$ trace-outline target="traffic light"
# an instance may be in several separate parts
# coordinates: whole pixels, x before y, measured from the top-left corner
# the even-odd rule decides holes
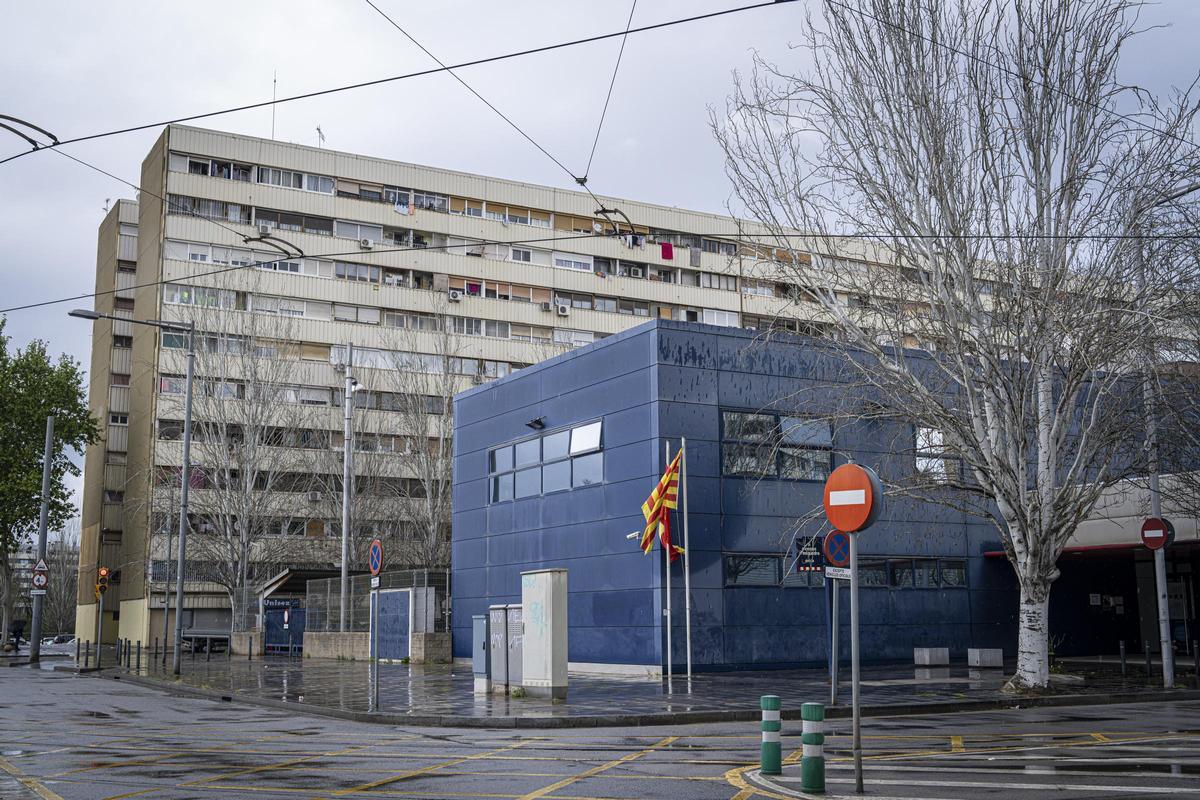
[[[96,589],[98,592],[102,593],[106,592],[109,586],[109,581],[110,571],[107,567],[101,566],[98,570],[97,584]]]

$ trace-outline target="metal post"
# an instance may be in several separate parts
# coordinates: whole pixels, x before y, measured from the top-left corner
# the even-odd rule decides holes
[[[1195,677],[1200,681],[1200,641],[1193,640],[1192,645]]]
[[[45,559],[48,521],[48,510],[53,452],[53,442],[55,419],[54,415],[48,415],[46,419],[39,525],[37,552],[37,558],[39,562]],[[40,660],[41,625],[45,590],[39,590],[43,593],[34,593],[32,597],[32,615],[30,639],[29,662],[36,662]],[[62,558],[64,554],[60,553],[58,557]]]
[[[660,541],[660,549],[663,551],[666,577],[666,654],[668,691],[671,692],[671,681],[673,677],[672,650],[672,610],[670,554],[668,548],[662,546]],[[670,443],[665,441],[666,457],[666,463],[670,465]]]
[[[126,638],[124,641],[124,657],[126,669],[130,666],[131,660],[131,647],[132,643],[130,639]]]
[[[101,656],[102,648],[102,633],[104,602],[105,593],[101,591],[98,603],[98,619],[97,628],[98,632],[96,642],[96,661],[95,665],[96,669],[100,668],[102,660]]]
[[[138,640],[136,646],[136,662],[135,671],[140,672],[141,659],[142,651],[142,644],[141,640]]]
[[[838,698],[839,680],[839,631],[840,627],[839,606],[839,581],[835,578],[828,578],[832,586],[832,594],[831,611],[832,615],[831,634],[830,677],[830,706],[836,706]]]
[[[1144,650],[1145,668],[1147,679],[1150,677],[1152,668],[1150,644],[1149,640],[1144,640]]]
[[[372,641],[371,650],[373,657],[373,693],[375,710],[380,710],[379,681],[379,675],[380,665],[378,649],[378,617],[379,613],[378,602],[378,589],[371,589],[371,637]]]
[[[188,324],[188,344],[186,386],[181,477],[176,586],[176,603],[175,638],[173,652],[173,674],[180,675],[183,630],[184,586],[184,578],[186,543],[186,535],[188,520],[188,500],[190,484],[190,460],[195,352],[195,322]]]
[[[247,655],[248,657],[247,661],[252,661],[252,657],[254,648],[254,638],[252,633],[249,637],[248,651]]]
[[[173,529],[168,524],[167,529],[167,548],[164,560],[164,567],[166,572],[163,583],[163,600],[164,604],[162,632],[163,652],[163,659],[164,665],[166,660],[167,644],[169,640],[170,585],[170,572]],[[157,658],[157,643],[155,649]]]
[[[85,642],[84,649],[84,659],[83,666],[86,668],[90,662],[91,658],[91,644],[90,640]]]
[[[1121,671],[1122,677],[1125,677],[1127,668],[1126,661],[1126,644],[1124,640],[1120,640],[1119,647]]]
[[[77,666],[79,665],[80,647],[80,640],[77,636],[75,640],[76,645],[75,652],[75,662]]]
[[[1152,517],[1162,518],[1161,495],[1159,487],[1159,459],[1157,435],[1157,419],[1154,393],[1149,367],[1153,362],[1154,355],[1152,345],[1147,355],[1147,368],[1143,383],[1143,397],[1146,431],[1146,448],[1148,452],[1149,492]],[[1174,684],[1174,664],[1166,583],[1165,546],[1154,551],[1154,564],[1163,682],[1164,688],[1172,688]],[[1137,239],[1134,248],[1137,273],[1144,288],[1146,282],[1141,239]],[[1139,232],[1135,225],[1134,232]]]
[[[850,541],[850,566],[851,570],[850,589],[851,632],[853,744],[853,753],[856,793],[863,793],[862,753],[860,721],[860,651],[858,591],[859,587],[857,534],[851,533],[849,537]]]
[[[210,663],[211,659],[211,644],[212,640],[211,637],[206,637],[206,657],[205,661]]]
[[[689,691],[692,674],[691,599],[690,588],[690,549],[688,519],[688,500],[686,438],[681,436],[681,465],[682,507],[684,542],[683,564],[684,572],[685,606],[685,629],[687,678],[689,682]]]
[[[344,372],[343,422],[344,422],[342,505],[342,512],[339,632],[346,632],[349,609],[348,586],[349,537],[352,470],[352,419],[354,380],[352,376],[353,344],[349,342]]]

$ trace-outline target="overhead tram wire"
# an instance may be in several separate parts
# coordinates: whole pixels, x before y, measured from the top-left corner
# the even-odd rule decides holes
[[[1009,75],[1057,93],[1077,105],[1087,106],[1124,120],[1154,134],[1179,141],[1200,152],[1200,144],[1177,134],[1161,130],[1133,116],[1102,106],[1097,103],[1081,98],[1056,86],[1051,86],[1041,81],[973,54],[958,49],[941,41],[931,38],[897,23],[889,21],[840,0],[823,0],[828,4],[842,8],[859,16],[946,50],[962,57],[1003,72]]]
[[[409,33],[371,0],[363,0],[385,20],[449,74],[519,134],[575,181],[581,185],[598,205],[603,206],[601,202],[571,170],[502,111],[468,83],[459,75]]]
[[[607,33],[463,62],[456,64],[376,79],[274,99],[111,130],[64,139],[55,143],[0,159],[0,165],[37,152],[69,144],[88,141],[217,116],[369,87],[527,56],[644,32],[667,28],[682,24],[706,20],[772,6],[785,5],[777,0],[768,1],[641,26],[627,30]]]
[[[622,37],[619,51],[617,56],[604,103],[587,163],[582,179],[576,180],[586,188],[586,182],[590,174],[592,164],[609,105],[625,47],[637,4],[637,0],[633,0],[626,26],[626,35]]]

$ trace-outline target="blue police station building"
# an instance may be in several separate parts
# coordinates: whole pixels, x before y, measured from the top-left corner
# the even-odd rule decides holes
[[[742,669],[824,664],[829,656],[829,594],[821,575],[788,570],[797,521],[820,506],[825,476],[851,453],[856,462],[875,467],[882,479],[913,466],[887,447],[906,431],[875,421],[834,429],[820,419],[822,394],[846,376],[837,356],[804,337],[780,336],[764,342],[754,331],[657,320],[463,393],[456,398],[453,540],[453,648],[457,658],[471,655],[471,618],[497,603],[519,603],[522,571],[555,567],[568,569],[568,646],[571,665],[618,665],[655,672],[665,663],[664,560],[658,547],[647,557],[627,535],[643,527],[641,505],[666,467],[664,447],[687,439],[694,664],[701,669]],[[1017,590],[992,523],[935,505],[890,498],[874,526],[860,537],[863,660],[911,660],[913,646],[947,647],[960,658],[968,647],[1001,647],[1014,656]],[[672,566],[675,664],[684,658],[681,561]],[[756,441],[763,431],[785,431],[783,445],[765,455]],[[675,541],[683,535],[676,514]]]

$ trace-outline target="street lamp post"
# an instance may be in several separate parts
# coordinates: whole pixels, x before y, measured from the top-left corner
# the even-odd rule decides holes
[[[343,427],[343,468],[340,583],[339,632],[345,632],[349,629],[347,621],[349,610],[348,585],[349,531],[351,524],[350,504],[352,496],[353,464],[353,436],[352,415],[355,391],[359,387],[352,374],[353,358],[353,343],[349,343],[347,350],[346,362],[344,366]]]
[[[69,312],[69,316],[92,320],[106,319],[122,321],[186,333],[188,338],[185,407],[183,439],[183,461],[181,472],[180,511],[178,529],[178,545],[176,587],[176,615],[173,654],[173,674],[178,675],[180,671],[182,643],[182,614],[184,595],[184,571],[186,542],[188,495],[190,480],[190,453],[193,403],[193,388],[195,353],[195,322],[177,323],[155,320],[141,320],[125,318],[85,309],[77,309]]]

